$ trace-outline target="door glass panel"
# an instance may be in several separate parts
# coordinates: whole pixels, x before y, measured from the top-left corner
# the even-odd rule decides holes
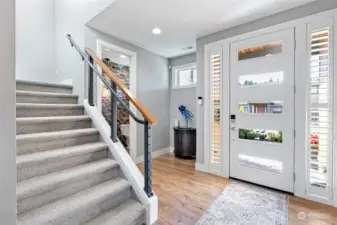
[[[263,85],[278,84],[283,83],[284,78],[284,74],[283,71],[279,71],[281,72],[276,72],[260,74],[244,75],[240,76],[239,79],[239,86],[244,87],[250,86]]]
[[[272,172],[282,174],[283,170],[283,163],[279,161],[263,158],[250,156],[242,154],[239,154],[239,164],[243,166],[251,167],[257,169]]]
[[[248,129],[240,128],[238,134],[239,132],[239,139],[244,139],[248,140],[264,142],[279,143],[283,143],[283,135],[282,131],[271,130],[259,129]]]
[[[268,102],[240,102],[238,108],[239,106],[238,111],[239,113],[250,114],[278,114],[283,113],[283,101],[272,101]]]
[[[239,50],[238,55],[238,57],[239,61],[256,58],[263,57],[264,57],[277,54],[282,53],[282,42],[273,42],[275,43],[270,43],[262,45],[244,49]]]

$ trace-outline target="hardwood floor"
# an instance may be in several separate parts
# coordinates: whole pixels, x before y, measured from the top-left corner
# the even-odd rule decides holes
[[[195,170],[195,160],[184,160],[175,158],[172,153],[153,159],[153,188],[159,200],[159,219],[156,225],[194,225],[203,214],[210,206],[213,201],[217,198],[231,181],[228,179],[196,171]],[[289,199],[289,225],[337,225],[337,208],[335,208],[321,204],[290,196]],[[305,212],[307,216],[304,220],[298,219],[298,213]],[[143,170],[143,164],[137,165],[142,172]]]

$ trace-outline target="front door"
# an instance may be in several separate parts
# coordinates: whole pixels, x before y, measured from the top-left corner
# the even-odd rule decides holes
[[[289,192],[293,192],[294,176],[294,65],[294,28],[285,30],[237,42],[231,44],[231,65],[230,69],[231,87],[231,130],[230,153],[230,176],[238,179]]]

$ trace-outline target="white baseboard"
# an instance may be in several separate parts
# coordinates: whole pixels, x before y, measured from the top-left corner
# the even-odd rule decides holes
[[[174,149],[172,147],[168,147],[168,148],[161,149],[152,153],[152,158],[154,158],[164,155],[168,153],[172,153]],[[138,163],[136,164],[140,163],[144,161],[144,155],[140,155],[142,156],[138,156],[137,159],[136,163]]]
[[[98,130],[101,136],[105,143],[109,146],[109,150],[115,160],[119,162],[119,167],[123,172],[127,180],[131,183],[136,195],[140,201],[147,209],[147,213],[146,224],[148,225],[153,224],[158,218],[158,199],[156,195],[150,198],[145,194],[144,189],[144,177],[128,153],[123,145],[119,142],[114,143],[111,139],[110,136],[111,131],[110,127],[104,118],[101,112],[98,108],[90,106],[85,99],[84,106],[87,113],[91,118],[94,125]]]
[[[195,163],[195,168],[197,171],[206,172],[204,173],[209,173],[209,171],[206,165],[202,163],[197,163],[199,162]]]

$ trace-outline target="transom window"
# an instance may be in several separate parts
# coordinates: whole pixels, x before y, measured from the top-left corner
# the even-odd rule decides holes
[[[173,68],[173,88],[185,88],[194,87],[196,86],[197,78],[196,66],[193,62],[193,64],[188,64],[181,66]]]

